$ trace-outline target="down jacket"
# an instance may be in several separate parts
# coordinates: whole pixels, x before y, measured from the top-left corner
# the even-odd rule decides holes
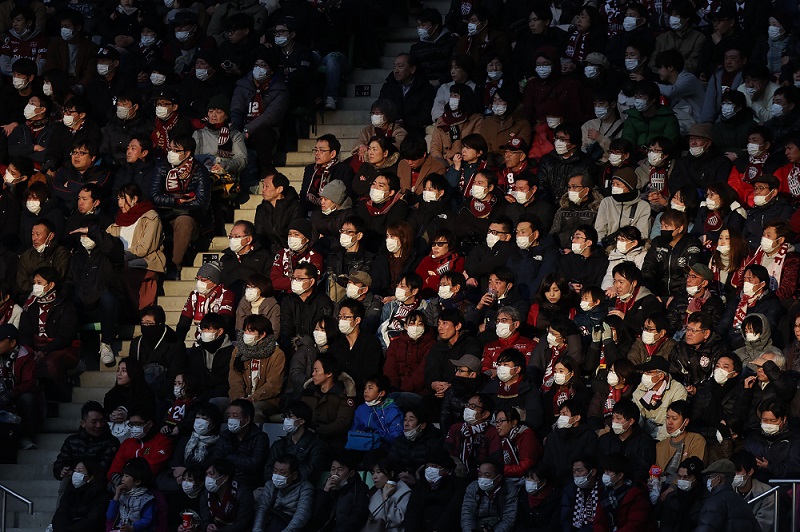
[[[104,470],[108,470],[120,445],[119,440],[106,429],[100,437],[94,437],[81,427],[78,432],[67,437],[64,441],[53,465],[53,474],[56,480],[61,480],[61,470],[65,467],[73,468],[86,458],[91,458],[99,462]]]
[[[351,427],[354,415],[356,391],[355,383],[349,374],[342,372],[331,389],[324,393],[309,379],[304,386],[304,393],[302,400],[312,408],[312,420],[310,426],[325,442],[334,447],[342,448],[346,442],[347,432]]]
[[[559,207],[554,216],[553,223],[550,232],[557,238],[557,245],[563,248],[568,248],[571,241],[572,235],[577,227],[585,224],[594,226],[599,207],[604,197],[596,190],[592,188],[590,200],[579,205],[569,201],[567,193],[563,194],[559,202]]]
[[[671,295],[678,297],[685,294],[686,273],[684,267],[690,266],[700,261],[702,246],[697,238],[685,234],[673,248],[664,236],[660,236],[654,239],[651,246],[646,255],[642,266],[643,282],[656,296],[660,296],[665,299]]]
[[[722,530],[729,532],[750,532],[761,529],[748,503],[739,494],[735,493],[729,484],[722,484],[713,488],[702,507],[698,524],[694,532],[712,532]]]
[[[383,369],[384,374],[388,377],[392,386],[399,390],[421,394],[427,393],[430,389],[425,386],[424,372],[427,355],[436,341],[434,334],[428,332],[414,342],[405,331],[390,343],[386,353],[386,358]]]
[[[166,160],[160,160],[156,165],[153,178],[150,187],[150,196],[155,206],[164,209],[173,209],[180,214],[188,214],[198,218],[204,215],[210,202],[210,195],[211,181],[207,168],[196,161],[192,162],[192,171],[191,176],[180,193],[168,192],[166,188],[166,178],[171,166]],[[179,195],[189,194],[193,195],[193,200],[187,203],[178,204],[177,200]]]
[[[248,109],[256,94],[256,87],[251,71],[246,76],[238,81],[234,90],[230,108],[231,112],[230,117],[235,129],[243,132],[247,131],[252,132],[263,127],[271,128],[277,131],[289,107],[289,92],[286,86],[279,76],[273,76],[266,91],[261,93],[261,104],[263,108],[260,115],[248,122],[244,122],[247,120]]]
[[[517,511],[517,491],[516,480],[508,479],[503,479],[495,492],[491,497],[478,487],[478,482],[474,481],[469,484],[466,490],[461,511],[461,528],[465,531],[474,531],[487,529],[480,523],[485,518],[496,518],[500,520],[490,529],[496,532],[509,532],[513,530]]]
[[[252,530],[256,532],[272,529],[269,525],[272,511],[280,513],[290,519],[288,525],[284,528],[284,532],[300,532],[310,522],[312,515],[314,488],[307,480],[292,483],[284,488],[277,489],[270,479],[265,485],[256,499],[255,518]]]

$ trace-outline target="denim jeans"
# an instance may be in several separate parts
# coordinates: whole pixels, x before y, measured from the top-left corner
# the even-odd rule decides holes
[[[331,97],[338,100],[342,72],[345,68],[347,63],[346,56],[339,52],[331,52],[323,57],[318,53],[314,51],[315,60],[320,64],[326,67],[326,80],[324,92],[324,98]]]

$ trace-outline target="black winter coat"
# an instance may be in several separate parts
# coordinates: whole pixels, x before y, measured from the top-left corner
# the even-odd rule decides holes
[[[154,128],[153,120],[147,118],[144,114],[140,113],[130,120],[122,120],[116,117],[111,118],[102,130],[102,141],[100,147],[100,151],[101,155],[108,158],[108,162],[113,163],[114,167],[120,167],[126,165],[126,152],[128,144],[133,137],[146,136],[148,139]]]
[[[495,378],[489,381],[485,387],[481,390],[481,393],[491,395],[495,400],[495,411],[505,410],[510,407],[525,411],[526,415],[524,423],[536,431],[537,433],[541,431],[547,417],[545,407],[549,404],[543,401],[538,388],[535,387],[527,377],[523,376],[518,386],[518,394],[514,397],[499,397],[498,394],[500,390],[500,381]]]
[[[281,437],[270,446],[264,470],[264,478],[271,478],[274,463],[284,455],[291,455],[297,458],[299,465],[299,473],[303,481],[317,482],[317,475],[328,467],[328,449],[325,443],[312,431],[306,429],[296,444],[293,440],[291,434]]]
[[[158,331],[154,341],[149,341],[140,336],[134,338],[131,342],[128,356],[138,361],[144,367],[149,364],[158,364],[166,369],[165,380],[171,388],[176,375],[184,370],[187,365],[187,358],[185,345],[183,341],[178,339],[176,332],[169,326],[164,325],[163,340],[160,335],[162,331]]]
[[[704,195],[706,188],[713,183],[726,183],[732,167],[732,162],[713,145],[698,157],[687,155],[676,160],[674,169],[669,178],[669,190],[674,191],[688,184],[697,189],[699,197]]]
[[[759,313],[766,317],[773,335],[773,343],[778,347],[783,347],[783,341],[778,324],[784,316],[786,312],[780,301],[773,291],[768,291],[758,299],[755,305],[748,308],[747,315]],[[738,348],[744,345],[740,327],[734,330],[733,323],[736,309],[740,300],[738,297],[728,301],[726,309],[717,326],[717,333],[733,348]]]
[[[353,378],[357,390],[363,390],[367,380],[373,376],[382,373],[384,358],[380,342],[377,337],[362,330],[351,348],[347,338],[342,335],[329,348],[329,353],[335,357],[341,369]]]
[[[785,404],[791,403],[797,391],[795,380],[790,374],[783,372],[771,361],[767,361],[762,367],[769,380],[766,386],[762,388],[757,381],[750,389],[740,385],[736,395],[735,410],[738,426],[742,427],[742,432],[753,431],[760,431],[760,416],[758,412],[758,406],[776,398]]]
[[[36,134],[31,129],[27,124],[21,122],[12,132],[8,139],[8,152],[10,158],[21,157],[27,158],[40,165],[46,161],[46,150],[51,140],[54,126],[49,123]],[[45,151],[34,151],[34,145],[44,146]]]
[[[62,294],[58,294],[49,312],[45,326],[45,330],[50,342],[38,348],[41,352],[48,353],[70,347],[77,336],[78,328],[78,320],[76,308]],[[34,338],[38,336],[39,305],[35,300],[21,315],[19,328],[20,344],[30,346],[34,346]]]
[[[796,478],[800,471],[800,438],[797,433],[786,430],[772,436],[766,436],[760,431],[754,431],[745,439],[744,447],[756,457],[764,457],[769,463],[767,468],[757,468],[754,477],[762,482],[766,483],[771,479],[787,479]]]
[[[428,81],[437,81],[440,83],[446,83],[452,81],[449,72],[453,50],[458,38],[443,28],[440,33],[434,41],[420,41],[413,44],[410,50],[411,54],[417,65],[417,71],[421,76]],[[427,107],[429,117],[432,104]]]
[[[386,98],[393,102],[397,110],[397,118],[402,121],[404,129],[410,132],[424,132],[425,127],[432,123],[431,111],[436,94],[436,90],[423,75],[414,76],[411,85],[405,93],[400,83],[394,79],[394,73],[389,73],[380,91],[379,98]]]
[[[396,278],[392,278],[392,276],[389,260],[389,255],[384,246],[379,252],[373,254],[372,267],[369,271],[372,277],[371,291],[382,296],[393,296],[397,283],[404,274],[416,272],[415,271],[421,259],[413,248]]]
[[[514,272],[517,279],[515,286],[523,299],[531,300],[538,290],[544,277],[558,269],[560,254],[555,239],[550,235],[543,235],[540,239],[539,244],[526,250],[519,249],[509,257],[506,266]]]
[[[366,204],[366,199],[358,202],[355,213],[365,221],[365,233],[362,242],[370,251],[376,252],[384,247],[386,228],[389,224],[399,221],[403,221],[407,220],[409,212],[409,208],[408,204],[404,199],[400,199],[383,214],[374,216],[369,213]]]
[[[405,435],[401,435],[393,441],[388,452],[388,456],[392,463],[397,465],[399,472],[408,472],[413,476],[421,466],[425,464],[431,451],[443,448],[443,437],[439,429],[429,423],[417,436],[413,441],[408,440]]]
[[[524,486],[520,488],[517,498],[518,502],[516,532],[561,532],[560,518],[561,502],[560,492],[554,485],[546,485],[533,495],[528,494]]]
[[[716,436],[716,432],[721,421],[725,421],[726,425],[734,432],[738,434],[742,434],[742,426],[735,414],[737,397],[742,387],[741,378],[736,378],[728,381],[723,385],[718,384],[714,379],[709,379],[699,385],[693,400],[693,415],[687,430],[701,434],[709,441],[713,440]]]
[[[667,317],[672,331],[683,330],[686,314],[691,296],[685,295],[676,295],[667,308]],[[702,307],[702,311],[709,314],[712,317],[713,323],[718,323],[722,316],[725,310],[725,305],[720,297],[712,293]]]
[[[462,331],[456,342],[452,345],[448,342],[437,341],[430,350],[426,359],[424,372],[426,388],[430,388],[432,382],[438,381],[447,382],[452,382],[455,375],[455,367],[450,361],[460,359],[463,355],[468,354],[475,355],[478,359],[482,359],[482,349],[478,341],[467,333]]]
[[[684,340],[678,343],[669,356],[670,366],[670,373],[673,378],[685,386],[696,386],[707,379],[711,377],[718,357],[729,352],[719,336],[713,331],[708,340],[696,346],[689,346]]]
[[[546,438],[542,463],[551,465],[554,479],[562,484],[568,482],[572,485],[571,478],[572,464],[574,459],[579,456],[596,454],[597,444],[597,437],[595,431],[588,427],[584,422],[575,427],[553,430]]]
[[[464,270],[472,278],[479,280],[481,290],[486,290],[489,276],[492,270],[500,266],[504,266],[517,249],[516,245],[513,239],[509,241],[499,241],[490,249],[484,240],[477,246],[465,257]]]
[[[275,256],[268,250],[263,248],[260,243],[254,241],[253,248],[250,252],[242,255],[238,255],[229,249],[225,250],[220,258],[222,266],[222,284],[227,288],[233,291],[235,295],[235,300],[238,301],[244,293],[246,281],[252,274],[259,273],[268,276]]]
[[[604,252],[596,246],[588,258],[574,253],[569,253],[565,255],[560,255],[559,265],[558,269],[569,281],[576,281],[580,283],[585,287],[590,286],[600,286],[608,268],[608,259]]]
[[[234,346],[226,337],[214,351],[211,370],[207,368],[205,360],[206,353],[203,346],[191,347],[187,352],[186,368],[201,377],[203,393],[198,397],[197,401],[205,401],[218,397],[228,397],[229,387],[228,376],[230,363]]]
[[[111,195],[115,198],[120,188],[124,185],[130,183],[134,183],[139,186],[144,196],[139,201],[151,201],[151,185],[156,162],[151,157],[149,160],[139,160],[133,163],[126,163],[117,169],[111,187]]]
[[[211,177],[205,166],[194,159],[192,165],[191,177],[186,184],[184,190],[180,192],[167,192],[166,187],[166,178],[171,166],[165,159],[159,159],[156,164],[150,189],[151,200],[158,209],[163,221],[170,221],[180,215],[187,214],[205,223],[204,217],[210,202]],[[176,199],[183,194],[193,194],[193,200],[187,203],[178,204]]]
[[[294,293],[286,295],[281,303],[281,317],[280,346],[287,352],[293,338],[299,336],[311,336],[317,321],[323,317],[333,315],[333,304],[328,296],[320,291],[318,287],[313,289],[311,295],[304,301]]]
[[[783,199],[779,197],[762,206],[754,206],[747,211],[747,217],[744,228],[744,235],[747,240],[750,250],[755,251],[760,245],[760,240],[762,236],[764,223],[774,220],[789,220],[793,213],[792,207]]]
[[[120,445],[119,440],[106,428],[101,436],[97,437],[91,436],[82,426],[78,432],[67,437],[64,441],[53,465],[53,475],[56,480],[61,480],[61,470],[65,467],[73,468],[80,462],[87,458],[91,458],[99,462],[104,471],[108,470]]]
[[[456,530],[460,529],[460,514],[466,486],[463,480],[451,474],[443,477],[434,490],[426,480],[419,481],[411,493],[406,512],[405,528],[406,532],[424,532]]]
[[[231,461],[236,467],[235,480],[252,490],[264,484],[263,476],[264,466],[270,444],[268,435],[252,422],[239,431],[245,433],[241,441],[239,435],[228,432],[221,433],[215,447],[214,459],[225,458]]]
[[[450,380],[452,386],[446,390],[442,401],[440,415],[440,427],[445,427],[447,431],[453,424],[463,422],[463,411],[466,404],[470,398],[478,394],[485,386],[489,379],[487,375],[481,373],[474,379],[457,376],[452,376]],[[455,366],[452,365],[454,375]]]
[[[310,164],[304,168],[302,185],[299,197],[303,210],[307,212],[312,210],[319,205],[319,189],[311,190],[314,172],[316,165]],[[338,162],[331,167],[327,182],[335,180],[342,181],[345,185],[348,196],[352,196],[352,189],[351,189],[354,173],[351,166],[342,162]]]
[[[626,440],[621,440],[619,436],[612,432],[608,432],[600,437],[597,442],[597,449],[600,456],[608,456],[612,453],[621,453],[627,458],[631,477],[635,482],[644,482],[648,479],[650,466],[655,463],[656,455],[656,441],[634,423],[632,433]]]
[[[715,487],[705,500],[700,512],[697,530],[702,531],[723,530],[727,532],[750,532],[760,530],[760,526],[747,502],[726,483]]]
[[[538,176],[541,188],[547,193],[552,201],[562,197],[567,191],[567,183],[570,177],[581,172],[588,172],[593,175],[594,162],[591,157],[583,153],[580,149],[576,149],[574,153],[566,159],[552,151],[542,157],[539,164]]]
[[[80,532],[94,530],[102,530],[105,523],[105,516],[110,497],[106,489],[106,485],[103,478],[96,478],[91,482],[75,489],[70,482],[66,489],[51,522],[53,532]]]
[[[122,295],[122,287],[120,283],[124,265],[124,249],[121,240],[108,234],[95,225],[89,227],[88,237],[96,242],[96,247],[88,252],[81,246],[73,252],[65,287],[71,290],[75,301],[80,303],[85,308],[94,308],[106,292],[110,291],[118,295]]]
[[[369,489],[356,471],[341,489],[326,491],[320,489],[316,490],[313,514],[317,529],[323,529],[333,532],[349,532],[360,530],[365,524],[369,515]]]
[[[256,233],[261,240],[262,246],[274,256],[285,248],[287,244],[288,232],[290,223],[297,219],[306,217],[295,189],[290,186],[284,193],[284,198],[277,200],[274,207],[270,202],[264,201],[257,207],[254,222]]]
[[[684,267],[690,266],[700,261],[702,247],[699,241],[694,236],[684,235],[673,248],[665,237],[659,236],[653,240],[653,244],[647,251],[642,266],[643,284],[650,289],[653,294],[665,300],[670,296],[681,297],[686,294],[686,274]]]

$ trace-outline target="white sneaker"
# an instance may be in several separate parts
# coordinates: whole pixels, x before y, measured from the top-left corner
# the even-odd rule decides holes
[[[334,97],[326,97],[325,108],[327,110],[336,110],[336,101]]]
[[[101,342],[100,345],[100,350],[99,350],[101,362],[107,367],[113,367],[116,365],[116,361],[114,353],[109,345]]]

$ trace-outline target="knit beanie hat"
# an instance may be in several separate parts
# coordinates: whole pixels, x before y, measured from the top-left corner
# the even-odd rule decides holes
[[[197,277],[201,277],[209,280],[216,284],[220,284],[222,281],[222,270],[221,263],[217,261],[212,261],[203,264],[198,270]]]

